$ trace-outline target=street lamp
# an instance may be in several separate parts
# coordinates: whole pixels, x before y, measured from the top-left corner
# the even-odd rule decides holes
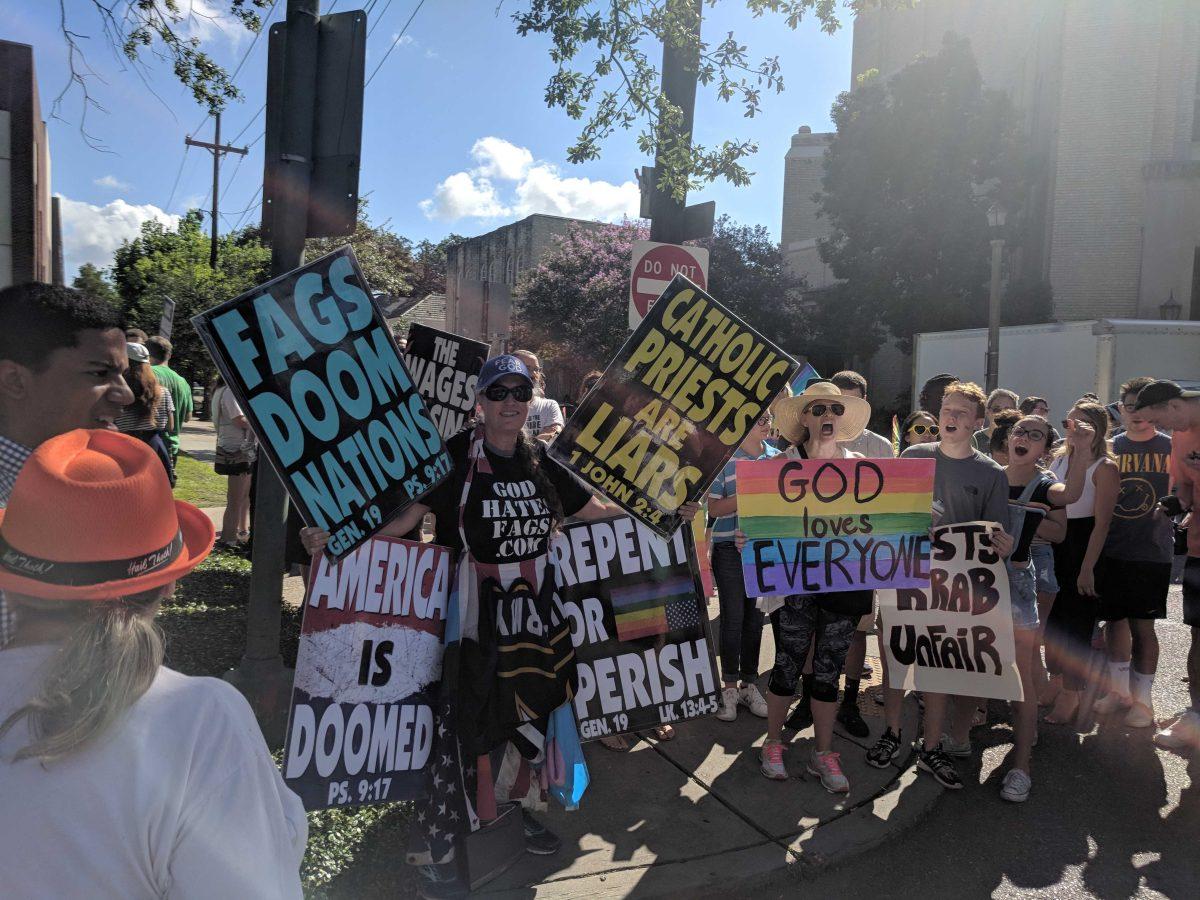
[[[1000,283],[1002,254],[1005,242],[1002,235],[1006,220],[1006,211],[999,202],[995,202],[988,208],[987,217],[990,230],[993,235],[991,242],[991,277],[990,282],[987,348],[985,367],[986,371],[986,389],[989,394],[998,387],[1000,311]]]
[[[1182,310],[1182,304],[1174,298],[1173,289],[1169,293],[1169,299],[1160,305],[1160,319],[1174,321],[1180,318]]]

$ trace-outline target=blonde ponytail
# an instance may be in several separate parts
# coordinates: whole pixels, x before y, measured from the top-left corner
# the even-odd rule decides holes
[[[164,658],[164,636],[153,620],[153,607],[163,595],[162,587],[142,594],[93,603],[73,601],[72,606],[80,609],[81,620],[50,659],[36,693],[0,725],[0,738],[22,719],[27,719],[32,742],[15,753],[13,762],[31,758],[50,763],[71,755],[102,735],[149,689]]]

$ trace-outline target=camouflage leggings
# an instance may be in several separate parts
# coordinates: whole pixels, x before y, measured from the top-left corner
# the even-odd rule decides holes
[[[786,597],[784,606],[778,610],[779,635],[774,668],[771,674],[769,689],[773,694],[791,697],[803,670],[810,647],[815,642],[813,657],[814,686],[810,697],[819,701],[836,702],[839,678],[843,670],[848,650],[860,616],[831,612],[818,607],[819,596],[810,595],[791,595]]]

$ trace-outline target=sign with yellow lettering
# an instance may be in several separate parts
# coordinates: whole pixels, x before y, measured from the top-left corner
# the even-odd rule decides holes
[[[679,506],[699,499],[768,406],[799,369],[798,363],[685,277],[677,274],[549,448],[552,455],[591,485],[664,537],[671,535],[680,523]]]

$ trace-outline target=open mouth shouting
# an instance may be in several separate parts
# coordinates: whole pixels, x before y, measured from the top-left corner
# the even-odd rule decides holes
[[[832,437],[835,432],[835,427],[833,423],[826,422],[821,424],[820,431],[822,437]]]

